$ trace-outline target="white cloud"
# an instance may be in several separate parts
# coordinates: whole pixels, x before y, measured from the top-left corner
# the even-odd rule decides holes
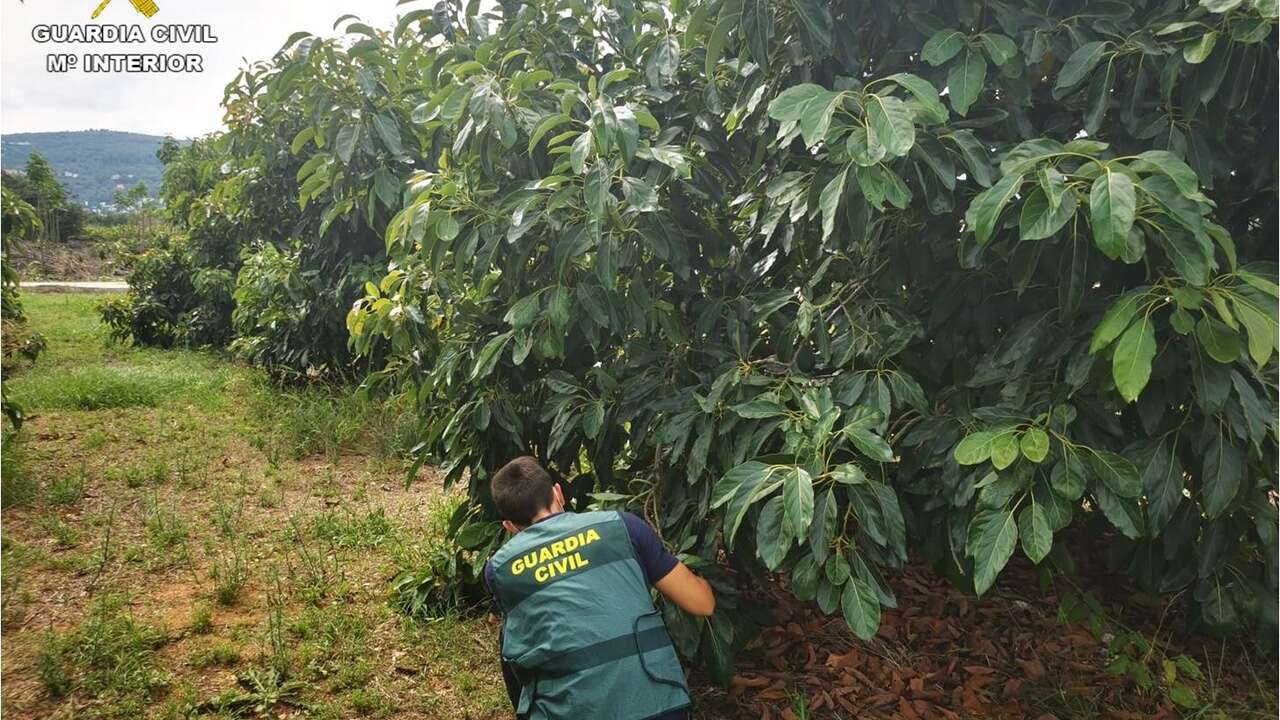
[[[247,62],[268,59],[291,33],[300,29],[330,36],[335,19],[349,12],[378,27],[388,27],[398,14],[429,5],[422,1],[397,8],[392,0],[155,0],[161,11],[149,20],[136,12],[127,0],[112,0],[96,21],[89,18],[100,0],[3,0],[0,4],[0,131],[7,133],[101,128],[191,137],[219,128],[224,87]],[[213,44],[178,44],[60,45],[36,43],[31,32],[36,24],[94,24],[139,24],[148,35],[153,24],[208,24],[219,42]],[[178,74],[89,74],[76,70],[63,74],[46,71],[46,54],[53,52],[69,53],[102,52],[153,53],[202,53],[204,73]]]

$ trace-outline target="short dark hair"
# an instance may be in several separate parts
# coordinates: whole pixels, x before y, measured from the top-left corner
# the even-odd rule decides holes
[[[491,493],[495,504],[502,518],[523,526],[530,525],[537,514],[551,507],[555,482],[550,474],[532,456],[521,456],[508,462],[491,478]]]

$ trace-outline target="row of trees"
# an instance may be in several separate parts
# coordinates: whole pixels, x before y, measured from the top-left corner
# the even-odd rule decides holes
[[[1074,537],[1105,536],[1109,563],[1141,589],[1185,597],[1193,623],[1220,633],[1251,627],[1273,641],[1276,623],[1276,4],[1269,0],[1012,3],[929,0],[889,5],[858,0],[686,0],[682,2],[535,0],[481,12],[474,1],[411,10],[385,31],[343,17],[337,40],[296,33],[270,62],[249,66],[227,89],[228,131],[178,152],[167,167],[163,194],[182,231],[165,263],[142,274],[120,326],[137,341],[229,343],[250,359],[294,377],[340,372],[413,400],[422,423],[416,460],[439,463],[449,484],[468,479],[472,504],[456,517],[452,587],[428,577],[405,592],[456,593],[503,539],[486,492],[489,473],[512,455],[533,453],[570,478],[572,503],[638,508],[719,585],[722,611],[702,626],[668,607],[667,621],[681,650],[724,673],[751,629],[727,573],[781,573],[791,590],[869,637],[895,599],[883,577],[906,561],[908,544],[961,584],[986,593],[1018,548],[1032,562],[1068,569]]]
[[[28,158],[22,173],[5,172],[4,184],[16,198],[33,207],[39,222],[35,234],[30,240],[41,242],[62,242],[81,235],[88,214],[71,196],[59,180],[52,167],[40,153],[32,153]]]

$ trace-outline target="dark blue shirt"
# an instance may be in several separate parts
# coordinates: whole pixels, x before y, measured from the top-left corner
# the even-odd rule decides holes
[[[627,529],[632,546],[637,559],[645,574],[648,583],[652,585],[666,576],[677,565],[678,560],[664,548],[656,532],[646,521],[629,512],[621,512],[621,516]],[[484,580],[487,588],[491,591],[495,578],[492,563],[487,561],[484,572]],[[545,520],[556,515],[549,515],[539,521]]]

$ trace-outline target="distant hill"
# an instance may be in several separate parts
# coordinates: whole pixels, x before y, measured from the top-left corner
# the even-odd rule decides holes
[[[117,186],[131,187],[139,181],[145,182],[153,196],[157,193],[161,179],[162,165],[155,154],[164,140],[163,136],[105,130],[0,134],[0,165],[6,170],[21,170],[31,152],[39,152],[48,160],[63,184],[77,200],[97,209],[101,203],[111,204]]]

